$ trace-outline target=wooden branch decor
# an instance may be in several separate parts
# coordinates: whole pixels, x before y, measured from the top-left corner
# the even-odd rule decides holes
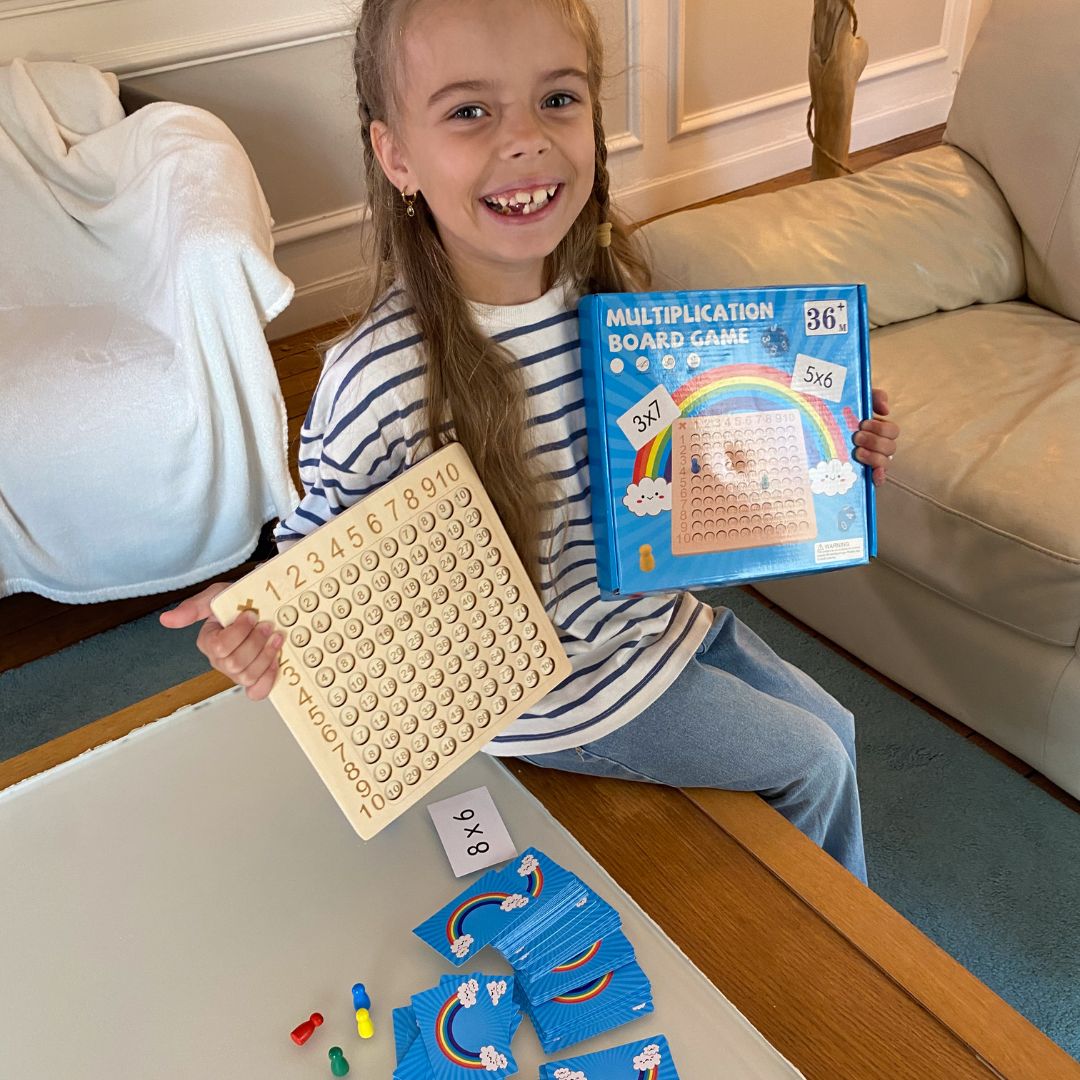
[[[852,173],[848,165],[852,115],[855,87],[867,63],[868,47],[865,41],[857,36],[858,21],[853,0],[815,0],[809,61],[810,105],[807,116],[807,133],[814,145],[810,179],[815,180]]]

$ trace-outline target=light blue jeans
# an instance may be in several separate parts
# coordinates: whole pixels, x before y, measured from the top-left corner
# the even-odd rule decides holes
[[[657,701],[615,732],[579,747],[525,758],[537,766],[679,787],[702,787],[755,792],[864,883],[866,878],[859,797],[856,781],[853,715],[805,674],[781,658],[727,608],[715,608],[713,625],[691,662]]]

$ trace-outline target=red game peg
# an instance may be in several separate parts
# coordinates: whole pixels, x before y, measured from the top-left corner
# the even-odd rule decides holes
[[[296,1045],[303,1045],[311,1036],[316,1028],[323,1023],[323,1016],[316,1012],[311,1014],[310,1018],[297,1026],[291,1033],[291,1038]]]

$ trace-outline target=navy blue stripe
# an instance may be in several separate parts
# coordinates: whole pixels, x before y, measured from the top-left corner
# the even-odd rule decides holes
[[[426,439],[426,431],[417,431],[410,439],[399,438],[387,448],[387,452],[379,459],[372,464],[367,475],[368,479],[378,472],[380,477],[378,483],[380,485],[393,479],[404,471],[405,465],[404,456],[416,445]],[[359,488],[348,488],[340,479],[328,476],[323,478],[325,486],[340,492],[355,501],[356,496],[369,490],[369,487]],[[394,455],[394,451],[400,446],[404,446],[404,452],[400,466],[394,469],[391,473],[384,475],[380,473],[380,466]],[[349,472],[348,476],[355,475]]]
[[[358,342],[380,328],[411,314],[413,309],[409,308],[393,314],[368,326],[362,330],[337,353],[330,359],[328,355],[324,357],[323,366],[303,423],[303,428],[308,428],[311,422],[313,409],[324,379],[342,357]],[[373,307],[369,317],[377,313],[403,290],[391,290],[383,299]]]
[[[566,543],[559,550],[557,554],[549,556],[542,556],[537,560],[544,566],[550,566],[554,563],[558,562],[559,558],[572,548],[586,546],[591,548],[596,546],[594,540],[590,535],[583,538]],[[591,556],[589,562],[594,561]],[[579,563],[574,565],[583,565]]]
[[[559,593],[555,599],[555,605],[563,603],[571,594],[584,587],[591,586],[596,586],[597,582],[596,574],[584,578],[579,582],[573,585],[565,591]],[[545,588],[554,589],[554,585],[546,585]],[[594,560],[589,560],[590,563]]]
[[[526,397],[534,397],[550,391],[568,383],[576,381],[581,382],[581,375],[580,371],[572,371],[555,379],[550,382],[531,387],[526,387]]]
[[[575,642],[593,642],[602,629],[616,616],[642,602],[642,597],[631,597],[615,608],[607,612],[603,618],[596,622],[588,634],[583,637],[573,637]],[[625,622],[620,633],[633,626],[645,621],[659,617],[675,601],[670,601],[656,610]],[[565,625],[567,630],[571,629],[576,621],[587,608],[599,602],[606,602],[599,595],[580,606],[576,612],[567,619]]]
[[[557,442],[547,443],[536,447],[530,451],[530,455],[538,455],[546,453],[550,453],[567,448],[577,441],[585,437],[586,433],[586,429],[582,428],[577,431],[573,432],[567,437]],[[581,465],[586,464],[586,458],[575,459],[575,464]]]
[[[493,340],[502,342],[554,326],[572,319],[577,320],[576,310],[570,310],[550,317],[540,322],[512,328],[493,336]]]
[[[538,353],[524,355],[519,360],[519,365],[524,368],[566,354],[572,353],[580,347],[580,341],[575,339],[574,341],[563,343]],[[576,372],[580,376],[580,371]]]
[[[383,438],[384,429],[399,422],[423,406],[423,402],[416,402],[404,408],[392,411],[380,418],[379,425],[356,444],[347,444],[353,447],[345,458],[339,461],[330,454],[331,438],[324,440],[322,452],[322,461],[342,472],[351,472],[357,460],[375,442]]]
[[[290,518],[295,517],[302,518],[313,523],[317,528],[326,523],[328,519],[324,519],[304,508],[301,504],[294,511]]]
[[[635,696],[643,685],[648,683],[659,672],[664,669],[695,625],[700,609],[689,619],[686,627],[643,678],[635,680],[635,684],[614,703],[598,715],[571,727],[541,733],[495,736],[493,743],[537,742],[559,738],[585,730],[598,724],[614,713]],[[628,673],[634,665],[629,665],[596,687],[589,690],[590,696],[624,671]],[[546,715],[526,713],[521,719],[526,721],[530,718],[547,719]],[[576,673],[557,687],[558,693],[576,677]],[[577,706],[577,702],[570,702],[552,716]],[[626,644],[632,646],[638,643],[632,642]]]
[[[571,496],[567,496],[557,502],[547,501],[542,504],[542,508],[546,511],[553,511],[575,502],[579,502],[589,497],[591,489],[591,485],[587,485],[581,492]]]
[[[582,398],[552,412],[545,414],[529,418],[529,426],[537,426],[557,421],[567,416],[583,411],[584,407],[584,399]]]
[[[563,568],[550,583],[549,587],[554,588],[565,575],[579,568],[586,566],[593,566],[596,560],[591,557],[584,560],[579,561]]]
[[[370,336],[377,330],[408,317],[414,314],[415,309],[411,307],[406,307],[395,312],[382,319],[367,325],[336,354],[333,360],[333,364],[339,363],[357,343]],[[398,293],[389,295],[377,308],[373,309],[372,314],[377,312]]]
[[[353,381],[369,365],[395,353],[407,350],[421,341],[421,335],[414,335],[391,343],[366,355],[358,360],[344,377],[338,387],[331,405],[330,415],[333,416],[343,393]],[[391,388],[423,374],[423,366],[419,365],[379,384],[363,401],[360,406],[355,407],[350,416],[361,408],[365,409],[370,407],[370,403]]]

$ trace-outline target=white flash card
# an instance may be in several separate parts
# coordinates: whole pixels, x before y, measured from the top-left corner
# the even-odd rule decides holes
[[[487,788],[480,787],[427,806],[455,876],[459,877],[508,860],[516,854],[516,848]]]
[[[801,393],[817,396],[826,400],[839,403],[842,399],[848,369],[843,366],[798,352],[791,378],[791,388]]]
[[[617,424],[637,451],[671,425],[673,421],[681,415],[680,410],[665,385],[659,384],[616,420]]]

